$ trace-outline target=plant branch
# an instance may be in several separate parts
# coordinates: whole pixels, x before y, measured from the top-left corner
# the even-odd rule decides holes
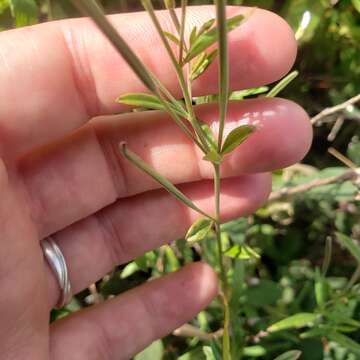
[[[326,117],[334,114],[338,112],[346,110],[346,108],[360,101],[360,94],[359,94],[355,96],[342,103],[332,107],[327,108],[322,111],[311,119],[311,125],[315,125],[321,122],[322,119]]]
[[[301,193],[302,193],[317,187],[322,186],[328,185],[336,183],[342,183],[346,181],[351,181],[356,179],[359,177],[359,173],[353,170],[349,170],[339,175],[330,177],[323,179],[316,179],[307,183],[291,187],[285,187],[277,191],[272,192],[269,198],[269,201],[274,201]]]

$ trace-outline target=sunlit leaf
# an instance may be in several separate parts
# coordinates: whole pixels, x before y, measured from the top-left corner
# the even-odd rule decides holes
[[[192,67],[190,78],[192,82],[193,81],[203,74],[216,58],[218,53],[218,49],[216,49],[209,53],[210,54],[204,53],[202,54]]]
[[[161,340],[157,340],[150,345],[146,348],[140,353],[134,357],[134,360],[159,360],[163,359],[164,348],[163,344]]]
[[[35,0],[9,0],[10,6],[11,11],[16,23],[17,27],[25,26],[34,24],[38,22],[39,13],[39,9],[37,4]]]
[[[210,29],[215,23],[215,19],[213,18],[207,21],[200,27],[198,32],[197,35],[199,36],[201,35]]]
[[[174,252],[170,246],[166,245],[165,248],[165,252],[164,267],[166,272],[173,272],[178,270],[180,266],[179,261],[176,256]]]
[[[203,346],[203,352],[205,356],[206,360],[216,360],[216,358],[211,347],[209,346]]]
[[[191,47],[195,41],[197,37],[197,28],[198,27],[194,26],[190,34],[189,39],[189,43]]]
[[[180,41],[174,34],[164,31],[163,32],[163,33],[168,39],[174,43],[179,46],[180,45]]]
[[[201,123],[201,127],[205,136],[207,143],[210,149],[216,150],[217,148],[217,146],[214,135],[211,129],[208,124],[204,123]]]
[[[310,313],[299,313],[279,321],[272,325],[267,329],[270,332],[274,332],[283,330],[296,328],[300,328],[311,325],[312,324],[316,321],[319,315],[318,314]]]
[[[217,28],[214,28],[205,32],[200,36],[196,38],[196,39],[190,48],[183,62],[186,63],[190,61],[208,48],[212,45],[215,44],[218,38],[217,32],[218,32]],[[227,20],[227,31],[231,31],[241,24],[245,18],[243,15],[237,15]]]
[[[244,244],[245,245],[238,245],[238,244],[233,246],[224,253],[224,255],[233,258],[242,259],[240,260],[258,259],[261,257],[259,253],[249,246]]]
[[[186,240],[191,243],[199,241],[205,238],[210,231],[213,225],[213,221],[208,218],[201,218],[193,223],[191,227],[189,229],[185,237]]]
[[[360,13],[360,0],[352,0],[352,3],[356,10]]]
[[[252,125],[240,125],[240,126],[231,131],[226,138],[222,148],[221,152],[223,155],[231,152],[241,144],[256,130],[256,126]]]
[[[287,351],[287,352],[282,354],[274,359],[275,360],[297,360],[299,359],[301,355],[301,351],[295,350],[290,350],[292,351]]]

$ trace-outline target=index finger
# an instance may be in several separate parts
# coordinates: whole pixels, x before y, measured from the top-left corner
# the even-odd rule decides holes
[[[129,92],[141,92],[145,90],[142,84],[120,56],[89,19],[75,19],[44,24],[32,27],[0,33],[0,81],[1,85],[0,128],[0,153],[14,156],[34,146],[50,142],[81,126],[92,117],[123,110],[113,101],[118,95]],[[296,45],[291,29],[282,19],[273,13],[257,9],[247,22],[231,33],[229,41],[231,68],[231,88],[236,89],[257,86],[277,80],[289,70],[293,63],[296,52]],[[114,15],[110,19],[125,39],[144,62],[164,83],[174,94],[179,94],[175,73],[149,18],[146,13]],[[217,93],[217,68],[214,64],[196,84],[194,88],[194,95]],[[189,8],[189,26],[199,25],[214,15],[212,6]],[[169,28],[170,21],[166,12],[159,12],[165,28]],[[229,7],[229,15],[250,10],[243,7]]]

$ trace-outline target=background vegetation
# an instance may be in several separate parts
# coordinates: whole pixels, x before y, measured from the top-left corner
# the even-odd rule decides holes
[[[351,170],[327,151],[329,147],[334,147],[351,161],[355,167],[360,167],[360,109],[355,101],[332,115],[315,120],[315,135],[313,147],[303,163],[274,173],[274,192],[268,204],[252,216],[234,221],[224,226],[224,245],[228,250],[228,261],[233,264],[229,276],[234,292],[231,308],[233,320],[232,326],[236,340],[234,359],[246,358],[273,359],[283,352],[294,349],[302,351],[301,359],[309,360],[326,359],[347,360],[360,359],[360,288],[358,284],[360,265],[359,181],[355,169]],[[296,32],[299,44],[299,54],[295,67],[301,73],[280,95],[300,103],[313,117],[325,108],[340,104],[360,93],[360,0],[235,0],[228,3],[252,5],[273,10],[285,18]],[[122,292],[149,279],[177,269],[185,263],[202,258],[216,267],[215,241],[211,237],[190,247],[181,239],[169,246],[165,246],[117,269],[74,299],[69,307],[53,314],[54,319]],[[135,358],[156,360],[165,359],[217,359],[218,337],[221,333],[222,315],[219,302],[215,301],[208,309],[198,315],[191,324],[178,330],[175,334],[155,343]],[[55,19],[79,15],[67,0],[0,0],[0,28],[5,29]],[[105,0],[101,2],[108,13],[139,10],[139,1]],[[203,4],[210,2],[197,0],[190,3]]]

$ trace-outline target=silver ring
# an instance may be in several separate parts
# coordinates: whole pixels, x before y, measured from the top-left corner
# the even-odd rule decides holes
[[[58,303],[56,304],[56,308],[60,309],[70,303],[72,297],[72,293],[67,266],[63,255],[60,249],[52,238],[48,236],[48,238],[41,241],[41,246],[43,250],[44,255],[58,282],[61,292]]]

